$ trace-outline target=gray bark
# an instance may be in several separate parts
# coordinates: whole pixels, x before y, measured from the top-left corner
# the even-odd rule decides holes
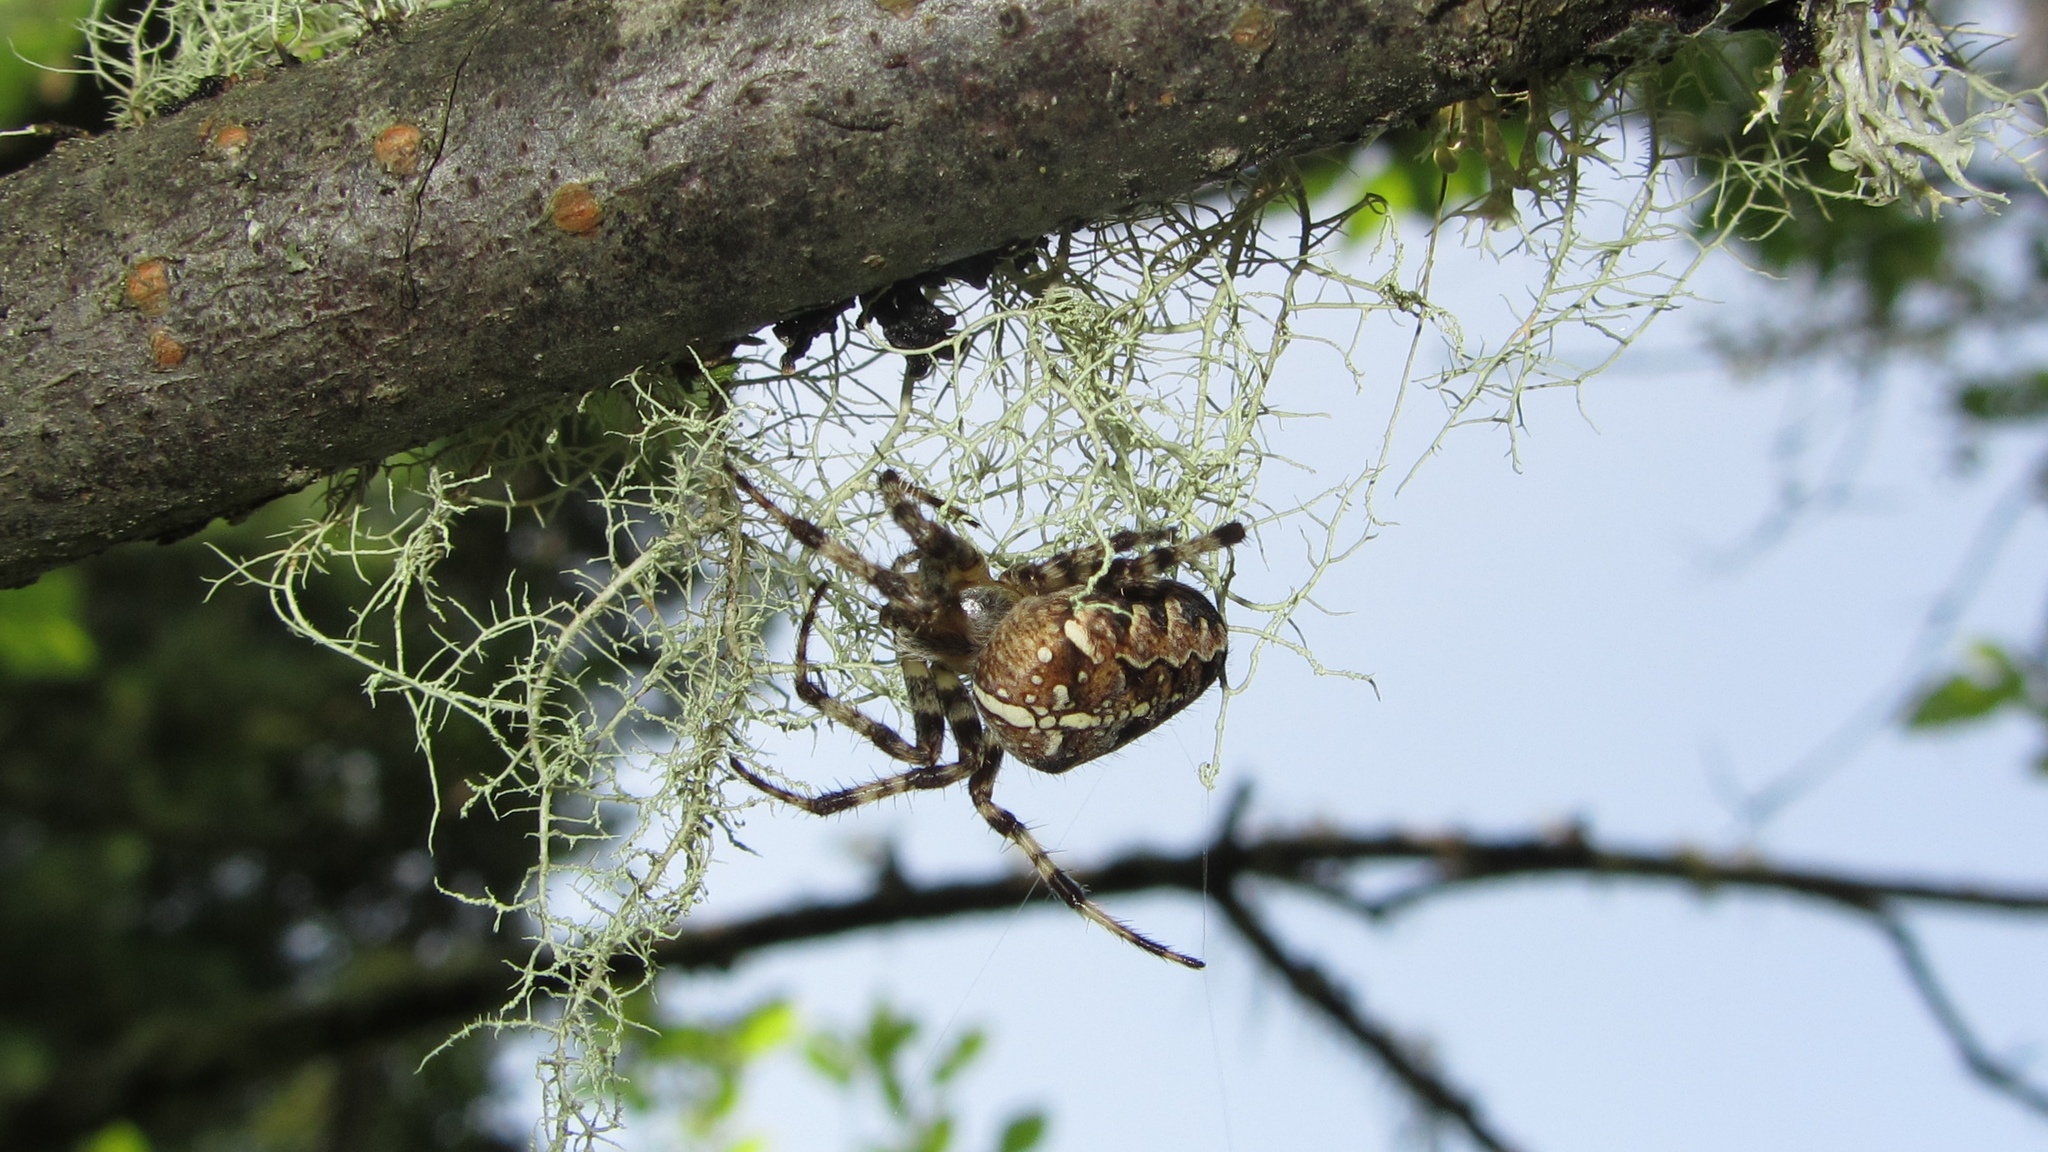
[[[0,587],[126,540],[177,536],[343,469],[574,392],[975,252],[1190,190],[1248,164],[1356,139],[1370,130],[1565,64],[1623,26],[1642,0],[1269,0],[992,0],[902,0],[576,0],[479,0],[378,35],[341,60],[272,71],[140,129],[73,143],[0,185]],[[571,182],[592,190],[602,223],[580,234],[559,227],[549,206]],[[398,123],[423,131],[417,164],[379,162],[377,137]],[[128,287],[137,268],[161,260],[169,295]]]

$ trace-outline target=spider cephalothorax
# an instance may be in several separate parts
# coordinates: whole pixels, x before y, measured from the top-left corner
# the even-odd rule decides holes
[[[923,512],[935,499],[890,470],[877,478],[892,518],[915,546],[894,568],[876,564],[769,500],[744,476],[733,474],[738,486],[801,543],[871,585],[885,600],[878,617],[893,633],[913,719],[914,742],[825,691],[808,666],[808,641],[825,587],[814,593],[799,629],[795,685],[799,698],[867,738],[893,759],[915,766],[901,774],[814,797],[774,785],[734,761],[736,772],[769,794],[821,816],[910,791],[944,787],[965,779],[978,813],[1024,852],[1051,888],[1077,911],[1144,949],[1195,968],[1202,963],[1133,931],[1095,906],[1014,815],[992,802],[994,780],[1004,751],[1039,770],[1057,774],[1108,753],[1156,727],[1203,693],[1223,673],[1227,628],[1207,596],[1162,574],[1190,557],[1238,544],[1246,533],[1235,521],[1181,543],[1164,531],[1118,533],[1103,546],[1085,546],[992,574],[982,552]],[[955,762],[939,764],[944,731],[950,726],[957,749]]]

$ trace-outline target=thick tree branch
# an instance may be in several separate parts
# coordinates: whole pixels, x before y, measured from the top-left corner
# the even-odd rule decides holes
[[[1301,0],[1271,10],[1252,0],[821,0],[479,0],[381,33],[348,58],[276,71],[138,130],[73,143],[0,184],[0,587],[124,540],[177,535],[338,471],[743,335],[776,320],[1004,243],[1181,194],[1257,162],[1331,144],[1570,62],[1641,10],[1712,12],[1702,0]]]
[[[1320,987],[1336,995],[1365,1030],[1386,1036],[1392,1047],[1363,1044],[1429,1112],[1455,1120],[1462,1095],[1424,1066],[1406,1059],[1387,1026],[1366,1016],[1331,977],[1289,954],[1258,917],[1247,879],[1298,884],[1375,918],[1389,916],[1423,901],[1512,878],[1625,879],[1702,892],[1739,891],[1792,897],[1842,909],[1882,931],[1907,965],[1908,975],[1973,1074],[1988,1086],[2036,1109],[2045,1094],[1985,1050],[1937,982],[1932,968],[1897,916],[1916,905],[2037,915],[2048,913],[2048,889],[1943,882],[1774,866],[1752,858],[1707,856],[1693,851],[1633,852],[1598,847],[1579,829],[1552,836],[1482,838],[1452,835],[1308,833],[1241,836],[1231,820],[1208,846],[1174,856],[1138,851],[1072,874],[1100,898],[1167,889],[1216,900],[1251,946],[1309,1005],[1356,1039],[1357,1032],[1311,991]],[[436,968],[412,970],[318,1003],[290,997],[234,1017],[156,1019],[139,1024],[91,1068],[67,1068],[38,1094],[0,1113],[0,1142],[19,1147],[68,1146],[78,1134],[163,1099],[327,1054],[422,1032],[446,1032],[502,1006],[512,985],[512,958],[481,957]],[[653,961],[670,971],[724,969],[766,949],[878,928],[1014,910],[1029,900],[1058,909],[1029,873],[976,882],[918,884],[888,867],[865,897],[804,903],[723,924],[690,927],[655,949]],[[1341,883],[1352,868],[1374,864],[1427,869],[1428,874],[1387,901],[1363,901],[1346,893]],[[635,982],[646,972],[640,959],[622,956],[614,968],[622,979]],[[1417,1074],[1431,1078],[1443,1100],[1414,1088]],[[1315,972],[1298,985],[1289,973]],[[1475,1138],[1491,1130],[1464,1125]]]

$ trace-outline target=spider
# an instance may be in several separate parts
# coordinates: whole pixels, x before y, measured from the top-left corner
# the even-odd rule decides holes
[[[1190,558],[1241,543],[1246,530],[1236,521],[1179,544],[1165,531],[1126,531],[1110,538],[1108,552],[1092,544],[991,574],[983,553],[923,511],[938,500],[889,469],[877,477],[891,517],[915,546],[892,567],[875,563],[768,499],[743,475],[732,473],[738,487],[805,547],[866,582],[884,599],[878,619],[895,634],[897,659],[909,700],[914,741],[831,695],[813,674],[806,651],[827,584],[818,586],[801,621],[795,655],[795,689],[800,699],[911,768],[901,773],[825,794],[807,795],[778,786],[733,760],[733,769],[756,788],[812,814],[827,815],[911,791],[943,788],[966,779],[971,801],[989,826],[1020,849],[1054,893],[1080,914],[1151,954],[1197,969],[1203,962],[1148,938],[1107,914],[1058,866],[1022,821],[992,800],[993,787],[1005,751],[1034,769],[1057,775],[1112,751],[1158,726],[1201,695],[1223,673],[1228,630],[1208,597],[1161,574]],[[958,755],[952,763],[940,763],[944,732],[950,727]]]

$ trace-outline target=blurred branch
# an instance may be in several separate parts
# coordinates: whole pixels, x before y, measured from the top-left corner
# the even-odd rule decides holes
[[[2013,1065],[1990,1054],[1962,1015],[1938,977],[1916,935],[1894,914],[1882,912],[1874,916],[1878,928],[1892,944],[1918,996],[1957,1051],[1958,1057],[1975,1077],[1986,1084],[2048,1119],[2048,1090],[2028,1082]]]
[[[1261,903],[1246,881],[1265,879],[1298,887],[1378,922],[1439,897],[1513,879],[1629,880],[1710,894],[1736,891],[1809,900],[1850,912],[1883,933],[1904,962],[1908,977],[1977,1080],[2038,1112],[2048,1113],[2048,1094],[1987,1053],[1936,979],[1931,965],[1899,917],[1906,908],[1935,907],[2030,915],[2048,914],[2048,887],[1960,882],[1775,865],[1748,855],[1712,855],[1682,847],[1646,852],[1597,845],[1581,826],[1546,834],[1501,837],[1314,829],[1247,835],[1241,831],[1242,797],[1211,842],[1183,853],[1131,852],[1071,873],[1098,897],[1168,890],[1213,900],[1257,956],[1297,995],[1363,1048],[1428,1113],[1456,1123],[1488,1149],[1509,1147],[1483,1124],[1472,1101],[1414,1055],[1386,1025],[1364,1014],[1340,981],[1288,951],[1259,916]],[[513,984],[513,969],[497,956],[479,956],[434,967],[415,965],[311,1003],[301,998],[255,1006],[242,1016],[144,1020],[108,1043],[95,1066],[62,1068],[38,1092],[0,1110],[0,1127],[14,1147],[56,1144],[156,1099],[369,1044],[458,1027],[502,1005]],[[1028,873],[970,882],[919,883],[886,864],[871,891],[855,898],[805,901],[759,915],[683,930],[651,951],[655,966],[681,971],[727,968],[763,950],[878,928],[1011,911],[1032,900],[1061,909]],[[1375,865],[1423,871],[1383,897],[1358,896],[1344,882]],[[624,955],[613,963],[614,975],[629,982],[645,976],[647,961]]]
[[[1257,957],[1298,996],[1369,1053],[1432,1118],[1455,1123],[1479,1145],[1494,1152],[1513,1152],[1513,1147],[1489,1127],[1472,1098],[1446,1082],[1416,1046],[1401,1039],[1385,1023],[1365,1013],[1344,986],[1314,964],[1288,953],[1275,935],[1242,900],[1234,887],[1224,886],[1210,896]]]

